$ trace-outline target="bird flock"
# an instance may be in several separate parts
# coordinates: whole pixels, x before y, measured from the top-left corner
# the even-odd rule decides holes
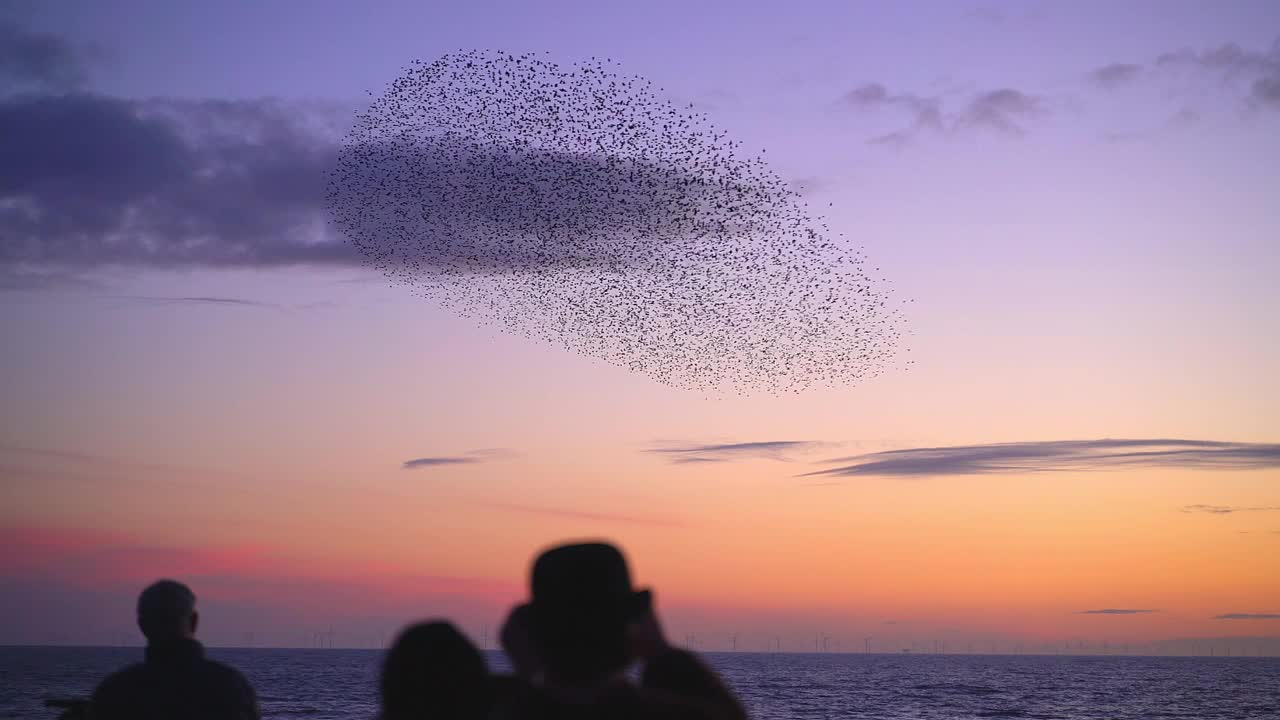
[[[599,58],[561,66],[544,55],[462,50],[429,62],[415,61],[360,115],[344,140],[328,182],[328,205],[337,226],[376,269],[422,296],[488,326],[557,344],[677,387],[724,393],[789,392],[851,384],[879,374],[894,364],[902,334],[902,307],[860,252],[844,248],[826,225],[810,216],[803,197],[690,106],[680,108],[642,77],[624,74],[613,61]]]

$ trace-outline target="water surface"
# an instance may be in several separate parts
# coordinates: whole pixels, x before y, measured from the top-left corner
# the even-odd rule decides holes
[[[849,718],[946,720],[971,718],[1096,719],[1274,720],[1280,717],[1280,658],[904,655],[710,653],[705,656],[722,673],[758,720]],[[265,718],[372,719],[376,710],[376,678],[381,652],[372,650],[310,649],[209,649],[210,657],[238,666],[257,687]],[[45,697],[86,697],[104,674],[142,658],[140,648],[0,647],[0,718],[54,718],[57,714],[42,707]],[[489,653],[491,667],[506,669],[501,653]]]

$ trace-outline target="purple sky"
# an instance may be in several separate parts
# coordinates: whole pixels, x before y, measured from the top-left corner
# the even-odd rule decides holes
[[[805,608],[856,608],[857,617],[829,621],[852,632],[898,606],[927,626],[1049,638],[1057,621],[1091,633],[1083,608],[1163,608],[1170,612],[1129,619],[1135,641],[1217,632],[1213,614],[1272,615],[1280,584],[1274,565],[1280,496],[1274,462],[1236,473],[1184,464],[1128,471],[1072,468],[1018,484],[980,472],[953,483],[877,478],[823,485],[797,480],[820,458],[743,456],[673,467],[651,449],[811,440],[837,458],[882,450],[1110,438],[1277,442],[1280,282],[1280,4],[1273,2],[932,2],[721,3],[115,2],[8,2],[1,11],[0,106],[0,219],[38,229],[0,249],[0,526],[33,543],[31,555],[106,536],[123,546],[118,567],[151,573],[141,548],[235,565],[243,545],[264,548],[238,577],[219,579],[225,602],[289,611],[276,586],[253,586],[291,559],[332,558],[352,596],[366,583],[431,594],[397,573],[421,560],[424,575],[515,582],[534,548],[568,534],[608,534],[627,542],[700,623],[731,604],[741,627],[787,624],[802,638]],[[711,398],[676,390],[549,346],[482,330],[372,275],[325,226],[318,180],[352,114],[411,62],[462,48],[549,51],[556,60],[611,56],[759,150],[877,264],[910,305],[912,367],[855,387],[791,398]],[[962,578],[975,552],[1016,546],[1047,588],[1004,592],[998,582],[930,606],[905,567]],[[0,598],[45,623],[37,593],[93,604],[101,591],[128,597],[134,586],[81,587],[21,565],[3,568]],[[684,549],[755,552],[772,585],[727,598]],[[829,553],[860,573],[883,573],[884,597],[825,580],[799,560]],[[129,235],[105,209],[133,208],[157,230]],[[355,572],[373,557],[393,568],[371,580]],[[1258,508],[1209,517],[1180,507]],[[752,546],[754,526],[772,529],[777,544]],[[1123,597],[1087,595],[1080,587],[1124,587]],[[30,638],[5,617],[0,640]],[[1157,571],[1190,559],[1175,583]],[[467,458],[467,462],[409,464],[423,458]],[[883,546],[898,564],[863,554]],[[926,520],[937,535],[909,535]],[[191,251],[190,226],[207,242]],[[473,629],[496,618],[463,616]]]

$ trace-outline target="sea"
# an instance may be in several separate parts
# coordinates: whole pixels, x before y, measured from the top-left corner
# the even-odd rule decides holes
[[[772,653],[709,653],[704,655],[738,694],[754,719],[767,720],[860,718],[889,720],[908,719],[1026,718],[1073,720],[1096,719],[1277,720],[1280,716],[1280,657],[1159,657],[1113,656],[798,654]],[[381,654],[375,650],[311,649],[208,649],[209,656],[240,668],[256,687],[265,718],[330,720],[375,718],[377,708],[376,680]],[[59,713],[44,706],[45,699],[87,697],[104,674],[142,658],[140,648],[0,647],[0,718],[55,719]],[[490,666],[498,671],[507,668],[501,652],[490,652]]]

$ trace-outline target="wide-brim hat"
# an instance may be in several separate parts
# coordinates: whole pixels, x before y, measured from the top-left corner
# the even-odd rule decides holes
[[[625,622],[635,619],[649,609],[650,592],[633,588],[627,561],[619,549],[603,541],[560,545],[543,552],[534,563],[531,575],[532,611],[543,620],[579,618],[592,618]]]

